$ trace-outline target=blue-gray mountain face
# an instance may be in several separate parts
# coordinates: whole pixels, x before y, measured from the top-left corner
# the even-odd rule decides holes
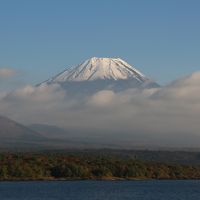
[[[35,131],[29,128],[10,119],[6,117],[0,116],[0,150],[3,149],[10,149],[21,148],[26,149],[24,148],[30,149],[33,147],[34,147],[41,142],[45,142],[43,141],[47,139],[46,138]]]

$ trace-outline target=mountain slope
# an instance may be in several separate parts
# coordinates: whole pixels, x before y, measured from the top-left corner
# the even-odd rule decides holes
[[[11,149],[14,148],[22,148],[26,147],[30,148],[34,146],[45,139],[43,136],[27,127],[16,122],[6,117],[0,116],[0,148],[7,148]]]
[[[47,82],[55,82],[76,81],[89,81],[103,79],[118,80],[122,80],[126,79],[133,78],[140,82],[145,82],[147,79],[143,74],[121,59],[119,58],[100,58],[94,57],[92,58],[87,60],[81,64],[75,67],[66,70],[52,79]]]
[[[38,85],[39,86],[43,84],[51,85],[52,84],[59,84],[71,94],[76,93],[91,93],[96,92],[100,90],[108,90],[119,91],[131,88],[139,88],[154,87],[158,87],[159,85],[151,80],[143,74],[133,67],[126,62],[119,58],[100,58],[94,57],[87,60],[77,66],[64,70],[63,72],[44,82]]]
[[[45,137],[53,139],[55,138],[56,139],[61,138],[59,139],[66,138],[68,135],[68,131],[63,129],[56,126],[44,124],[32,124],[28,126],[30,127],[29,128],[37,132],[38,133],[39,133]]]

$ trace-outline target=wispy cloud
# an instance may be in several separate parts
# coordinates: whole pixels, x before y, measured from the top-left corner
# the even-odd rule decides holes
[[[0,68],[0,79],[3,79],[12,77],[16,75],[17,73],[14,69],[8,68]]]

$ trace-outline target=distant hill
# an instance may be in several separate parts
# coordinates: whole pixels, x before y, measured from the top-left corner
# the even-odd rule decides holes
[[[57,138],[66,138],[67,134],[68,131],[59,127],[51,125],[43,124],[30,124],[32,125],[27,126],[31,129],[35,131],[41,135],[46,137],[54,139],[53,138],[59,139]]]
[[[19,123],[15,122],[15,121],[3,116],[0,116],[0,149],[9,148],[9,149],[18,148],[31,148],[37,146],[35,145],[45,140],[45,137],[41,135],[35,131]]]

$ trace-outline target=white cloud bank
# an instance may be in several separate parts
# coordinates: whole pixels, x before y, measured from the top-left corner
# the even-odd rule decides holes
[[[44,123],[57,125],[65,128],[69,130],[74,130],[73,133],[86,138],[96,138],[97,140],[129,146],[140,145],[168,147],[200,147],[200,71],[187,77],[177,80],[162,88],[154,89],[148,89],[142,90],[132,89],[117,93],[107,90],[101,91],[91,96],[85,96],[79,99],[71,97],[58,85],[35,87],[29,86],[19,89],[12,93],[7,94],[0,102],[0,112],[4,115],[23,123],[27,124],[34,123]]]

